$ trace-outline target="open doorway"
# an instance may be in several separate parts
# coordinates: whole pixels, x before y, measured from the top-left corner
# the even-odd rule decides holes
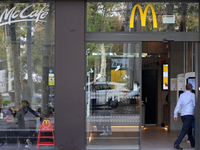
[[[169,56],[170,51],[169,46],[170,42],[143,42],[142,45],[142,99],[144,104],[145,110],[145,120],[145,126],[150,125],[167,125],[167,118],[166,120],[167,115],[165,110],[166,106],[166,96],[168,95],[168,91],[167,88],[163,90],[163,84],[162,86],[163,81],[162,76],[162,64],[168,64],[170,59]],[[168,83],[166,83],[166,86],[168,86]]]
[[[167,42],[143,42],[142,45],[142,99],[144,106],[145,111],[144,111],[143,117],[145,117],[144,122],[144,127],[142,131],[142,150],[153,149],[168,149],[172,147],[174,141],[176,140],[177,136],[180,132],[182,126],[182,122],[180,118],[177,123],[173,121],[173,112],[180,94],[180,93],[184,92],[186,82],[188,84],[190,79],[193,84],[195,84],[195,50],[197,47],[195,42],[174,42]],[[163,78],[163,65],[168,63],[168,81],[166,85],[164,85]],[[185,137],[185,142],[182,143],[184,147],[191,147],[187,143]],[[167,90],[164,86],[168,86]],[[167,140],[169,143],[165,144]],[[183,84],[179,85],[179,82]],[[152,141],[149,140],[152,139]]]
[[[173,114],[173,110],[176,104],[180,91],[184,92],[184,86],[187,80],[188,79],[184,79],[183,87],[178,88],[175,84],[171,85],[170,84],[174,79],[178,84],[178,75],[183,74],[185,75],[189,73],[195,74],[195,42],[176,42],[172,41],[172,42],[167,41],[165,42],[142,42],[142,100],[144,104],[145,108],[145,118],[144,124],[147,125],[170,126],[172,123],[170,131],[176,131],[180,128],[174,128],[173,119],[170,123],[170,118],[174,117],[169,114]],[[165,81],[164,76],[165,72],[162,67],[166,64],[169,71],[168,72],[167,76],[167,81]]]

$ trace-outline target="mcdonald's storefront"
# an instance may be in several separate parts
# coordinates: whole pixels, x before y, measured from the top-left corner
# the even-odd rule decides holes
[[[173,112],[179,95],[184,92],[186,83],[192,83],[196,95],[195,126],[200,126],[200,117],[196,114],[200,114],[199,91],[200,82],[198,78],[200,73],[200,55],[199,0],[156,0],[152,1],[130,0],[41,0],[5,0],[0,3],[0,39],[1,43],[0,50],[0,91],[1,95],[0,104],[1,108],[0,117],[0,149],[22,149],[26,148],[39,149],[86,150],[109,150],[142,149],[142,132],[146,126],[162,126],[169,132],[180,132],[182,124],[180,117],[176,124],[173,120]],[[200,138],[200,130],[195,128],[195,140]],[[195,149],[200,149],[200,144],[196,142]]]

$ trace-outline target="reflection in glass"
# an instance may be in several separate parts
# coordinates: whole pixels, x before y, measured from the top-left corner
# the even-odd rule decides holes
[[[117,147],[122,147],[122,149],[129,149],[130,147],[134,148],[139,149],[140,135],[140,94],[141,72],[141,59],[140,42],[136,43],[87,43],[87,59],[86,57],[87,65],[86,101],[87,111],[86,115],[87,123],[87,149],[97,149],[101,146],[101,149],[107,149],[109,148],[114,149]]]
[[[146,2],[142,3],[128,2],[87,2],[87,31],[90,32],[199,32],[199,3],[175,3],[169,2],[171,3]],[[143,28],[141,25],[141,18],[140,11],[144,11],[147,5],[151,4],[156,13],[157,23],[158,24],[157,28],[153,28],[153,24],[152,9],[148,8],[146,19],[146,24]],[[141,7],[137,7],[135,11],[134,20],[134,28],[129,28],[132,10],[137,3]],[[168,22],[164,20],[166,16],[171,17],[176,19],[170,22],[168,17]],[[141,9],[139,12],[139,8]]]
[[[38,135],[40,131],[40,126],[43,125],[43,119],[48,120],[50,124],[54,124],[54,84],[50,84],[50,79],[54,79],[54,59],[55,51],[54,47],[55,43],[55,22],[55,2],[47,3],[11,3],[10,0],[7,4],[6,2],[0,4],[1,9],[0,13],[1,17],[0,24],[0,44],[1,42],[0,51],[0,89],[1,95],[0,108],[0,145],[2,149],[32,148],[36,150]],[[48,71],[52,68],[52,72]],[[48,137],[44,140],[48,141]]]

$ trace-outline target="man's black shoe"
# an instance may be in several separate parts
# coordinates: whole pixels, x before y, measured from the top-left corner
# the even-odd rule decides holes
[[[195,146],[195,142],[191,144],[191,147],[194,148]]]
[[[182,148],[178,145],[174,145],[174,148],[177,149],[184,149]]]

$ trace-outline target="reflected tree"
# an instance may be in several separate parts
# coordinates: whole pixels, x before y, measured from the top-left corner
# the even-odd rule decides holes
[[[14,76],[14,82],[15,98],[15,107],[18,108],[19,108],[20,104],[21,92],[20,75],[20,67],[19,63],[20,65],[19,59],[20,61],[19,55],[20,57],[20,46],[18,42],[17,43],[16,30],[17,23],[13,23],[9,26],[10,28],[10,32],[11,46],[12,58],[13,62],[14,66],[13,64]],[[14,7],[14,4],[10,4],[10,9]]]
[[[110,30],[112,26],[113,29],[114,27],[119,28],[118,24],[116,27],[115,25],[110,23],[111,18],[113,18],[114,10],[118,3],[104,2],[100,2],[98,3],[88,3],[87,8],[88,6],[88,15],[92,15],[90,19],[90,16],[87,17],[88,24],[87,24],[89,29],[95,31],[100,31],[105,32]],[[94,74],[94,81],[98,80],[99,81],[106,81],[107,77],[106,70],[107,63],[106,65],[106,53],[105,44],[103,43],[99,44],[98,43],[97,51],[100,55],[101,54],[100,60],[99,61],[99,57],[95,57]],[[89,23],[90,21],[90,25]]]
[[[55,35],[54,30],[55,32],[54,25],[55,27],[54,21],[55,23],[54,16],[55,12],[54,7],[55,9],[54,3],[49,3],[49,13],[46,19],[47,22],[49,22],[45,24],[44,33],[44,41],[42,57],[43,66],[42,67],[42,76],[43,80],[42,95],[43,99],[42,104],[42,112],[41,116],[44,117],[48,116],[49,112],[49,108],[48,103],[50,91],[51,90],[53,88],[48,85],[48,77],[49,71],[50,69],[54,70],[54,66],[55,60],[54,62],[55,50],[55,42],[54,44],[55,39]]]
[[[32,25],[31,21],[27,21],[27,42],[26,40],[27,48],[27,64],[28,80],[28,84],[31,90],[31,99],[32,99],[34,89],[33,87],[32,72],[32,36],[31,34],[32,30],[31,32]],[[29,13],[33,10],[31,6],[29,10],[28,8],[27,14],[31,14]],[[29,6],[33,4],[29,3]],[[30,104],[33,102],[31,100]]]
[[[6,54],[7,60],[6,58],[7,63],[8,73],[8,91],[13,90],[12,85],[12,80],[11,82],[12,74],[12,68],[11,61],[12,63],[11,58],[11,50],[10,39],[8,35],[8,30],[7,25],[5,25],[3,35],[2,43],[6,50]]]

